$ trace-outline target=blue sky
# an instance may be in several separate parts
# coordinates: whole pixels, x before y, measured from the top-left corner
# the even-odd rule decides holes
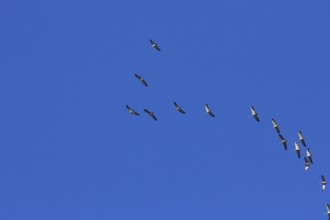
[[[182,220],[249,219],[327,219],[325,203],[330,202],[329,191],[321,192],[321,174],[330,179],[330,152],[328,140],[330,119],[329,88],[330,54],[329,1],[282,1],[162,1],[41,1],[3,0],[0,4],[0,140],[0,218],[8,220],[96,219],[137,220]],[[298,160],[293,150],[298,130],[302,131],[313,155],[314,164],[306,173],[303,160]],[[289,150],[285,152],[271,123],[271,117],[276,119],[284,137],[288,139]],[[258,125],[250,115],[250,105],[255,105],[261,121]],[[139,117],[130,116],[125,109],[126,103],[140,113]],[[188,114],[182,115],[175,111],[172,102],[177,101]],[[209,104],[217,117],[212,118],[205,114],[204,103]],[[153,111],[159,119],[155,122],[143,112],[144,107]],[[145,88],[134,76],[135,72],[145,78],[150,87]],[[163,51],[158,52],[150,47],[149,39],[155,40]],[[301,146],[303,156],[306,149]]]

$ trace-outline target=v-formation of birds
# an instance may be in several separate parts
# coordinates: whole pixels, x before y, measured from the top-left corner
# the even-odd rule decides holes
[[[271,120],[273,127],[277,133],[282,144],[284,148],[284,150],[287,150],[287,141],[281,133],[280,130],[279,126],[273,117]],[[307,148],[306,152],[306,156],[304,156],[305,169],[307,172],[311,164],[313,164],[312,154],[311,153],[310,148]],[[256,111],[254,106],[251,106],[251,114],[255,121],[259,123],[260,121],[257,111]],[[298,138],[300,143],[306,148],[307,146],[305,140],[305,139],[301,131],[299,129],[298,134]],[[295,149],[298,159],[302,158],[301,157],[301,149],[300,149],[298,141],[294,142]],[[182,114],[186,114],[186,112],[180,107],[178,103],[174,101],[173,104],[177,112],[181,113]],[[144,109],[144,112],[150,116],[154,121],[157,121],[157,117],[156,117],[155,113],[147,109]],[[143,77],[137,74],[133,75],[146,87],[148,87],[148,84]],[[205,112],[212,117],[215,117],[215,115],[211,109],[208,104],[205,104]],[[126,108],[129,113],[133,115],[139,116],[140,114],[130,107],[131,106],[126,105]],[[150,39],[149,41],[151,45],[151,47],[160,52],[161,51],[157,43]],[[321,176],[321,182],[322,190],[324,191],[326,187],[327,183],[326,179],[322,174]],[[329,220],[330,220],[330,205],[326,204],[328,219]]]

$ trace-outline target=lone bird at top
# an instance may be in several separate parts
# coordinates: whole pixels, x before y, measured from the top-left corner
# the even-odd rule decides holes
[[[152,46],[153,49],[154,47],[157,51],[161,51],[158,45],[156,44],[158,43],[156,43],[150,39],[151,40],[149,40]]]
[[[272,118],[272,121],[273,127],[276,131],[279,135],[280,133],[279,127],[274,118]]]
[[[313,164],[312,156],[310,152],[310,150],[311,149],[307,148],[307,152],[305,153],[307,153],[307,157],[311,164]]]
[[[260,121],[257,113],[254,108],[254,106],[251,106],[251,111],[252,115],[257,122],[259,122]]]
[[[310,164],[307,158],[305,157],[304,156],[305,166],[305,170],[308,171],[308,169],[310,165]]]
[[[143,77],[139,76],[138,74],[134,74],[134,76],[144,84],[144,86],[148,87],[148,85]]]
[[[299,146],[297,142],[295,142],[295,150],[297,154],[298,158],[300,158],[300,150]]]
[[[215,117],[215,116],[209,107],[207,103],[205,106],[206,113],[213,117]]]
[[[329,220],[330,220],[330,205],[328,204],[326,204],[327,211],[328,219]]]
[[[174,105],[176,109],[176,111],[177,111],[183,114],[187,114],[186,113],[174,100]]]
[[[156,121],[157,121],[157,119],[154,113],[146,109],[143,110]]]
[[[126,108],[130,114],[136,115],[138,115],[136,116],[141,115],[135,111],[130,107],[127,105],[126,104]]]
[[[287,141],[280,133],[279,135],[279,139],[280,137],[281,142],[283,145],[285,150],[287,150]]]
[[[322,183],[321,181],[322,187],[323,192],[324,191],[326,187],[327,182],[326,181],[324,176],[322,175],[321,174]]]
[[[299,140],[303,145],[303,146],[307,147],[306,146],[305,140],[300,130],[298,132]]]

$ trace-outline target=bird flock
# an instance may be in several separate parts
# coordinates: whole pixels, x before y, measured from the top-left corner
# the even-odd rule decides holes
[[[304,158],[305,169],[307,172],[309,168],[313,163],[312,155],[310,149],[307,145],[304,137],[301,131],[299,129],[298,134],[298,141],[295,141],[294,144],[295,149],[298,159],[302,158],[301,157],[301,149],[299,146],[299,142],[306,150],[306,156],[302,157]],[[278,124],[273,117],[271,120],[273,127],[278,135],[280,140],[284,148],[284,150],[288,150],[287,138],[286,140],[280,131],[280,129]],[[255,121],[259,123],[260,119],[256,110],[253,104],[250,109],[251,115],[255,120]],[[214,118],[216,116],[211,109],[208,104],[205,104],[205,113]],[[177,102],[174,101],[173,104],[177,112],[182,114],[186,114],[186,113]],[[156,116],[155,113],[147,109],[143,109],[145,113],[151,117],[154,121],[158,121]],[[129,114],[137,116],[141,115],[128,105],[126,103],[126,108]],[[322,191],[325,191],[327,183],[325,177],[321,174],[321,187]],[[148,87],[148,84],[143,77],[137,74],[133,75],[146,87]],[[151,45],[151,47],[160,52],[161,50],[157,43],[150,39],[149,41]],[[328,220],[330,220],[330,205],[327,203],[326,205]]]

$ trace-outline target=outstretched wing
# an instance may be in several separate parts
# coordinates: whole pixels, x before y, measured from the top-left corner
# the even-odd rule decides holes
[[[148,85],[144,79],[142,79],[141,81],[147,88],[148,86]]]
[[[161,51],[159,47],[158,48],[158,44],[157,46],[156,44],[154,48],[158,51]]]
[[[259,118],[257,114],[255,114],[254,117],[257,122],[260,122]]]
[[[137,79],[142,80],[142,77],[137,74],[134,74],[134,75]]]
[[[209,115],[213,117],[215,117],[215,116],[212,111],[209,111]]]
[[[155,115],[153,114],[149,115],[156,121],[157,121],[157,119]]]
[[[151,113],[149,110],[145,109],[144,110],[145,112],[150,115]]]
[[[296,150],[297,155],[300,160],[301,155],[300,154],[300,149],[298,150]]]
[[[322,175],[321,174],[322,182],[326,182],[325,177]]]
[[[149,40],[152,45],[154,45],[156,43],[154,42],[150,39],[151,40]]]

